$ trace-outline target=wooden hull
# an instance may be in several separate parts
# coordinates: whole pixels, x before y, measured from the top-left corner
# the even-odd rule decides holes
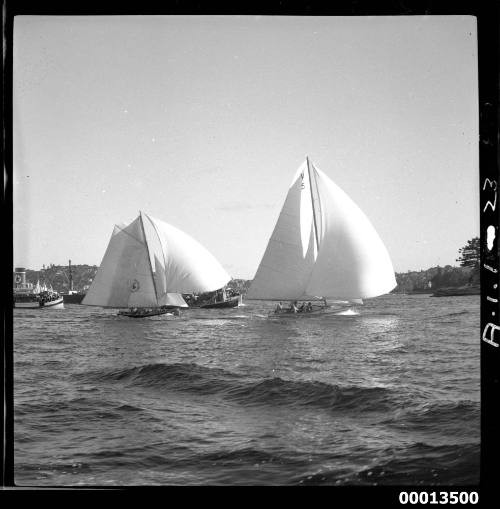
[[[201,305],[200,307],[205,309],[222,308],[232,308],[236,307],[240,304],[241,300],[241,296],[237,296],[226,300],[218,302]]]
[[[273,311],[267,316],[277,318],[284,318],[303,317],[319,315],[323,314],[342,315],[357,315],[358,313],[354,311],[352,305],[338,306],[330,305],[326,306],[317,306],[313,305],[313,309],[310,311],[299,311],[294,313],[285,308],[280,312]]]
[[[64,309],[63,296],[55,300],[42,303],[37,301],[27,302],[14,302],[14,308],[23,309]]]
[[[155,309],[148,311],[144,311],[138,310],[140,311],[135,312],[124,310],[118,312],[118,316],[126,316],[132,318],[143,318],[161,315],[171,313],[173,309],[167,309],[163,308],[161,309]]]

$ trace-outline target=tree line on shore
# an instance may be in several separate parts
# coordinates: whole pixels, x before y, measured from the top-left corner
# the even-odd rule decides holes
[[[66,293],[70,288],[70,275],[73,282],[73,290],[84,292],[89,288],[98,269],[98,266],[84,265],[71,265],[71,275],[68,266],[50,264],[39,271],[26,269],[26,280],[34,284],[38,281],[42,284],[50,285],[56,291],[60,293]]]
[[[391,293],[431,293],[440,288],[455,288],[465,286],[479,286],[480,241],[478,236],[468,241],[466,245],[459,250],[459,256],[456,261],[460,263],[460,267],[448,265],[442,267],[438,266],[419,271],[411,271],[395,274],[397,286]],[[51,264],[39,271],[31,270],[26,270],[26,279],[34,284],[38,281],[51,285],[57,292],[67,292],[70,287],[70,278],[69,267]],[[71,265],[71,275],[73,282],[73,290],[86,292],[99,268],[95,265]],[[245,294],[251,284],[251,280],[241,279],[232,279],[227,286],[238,293]]]
[[[50,285],[56,291],[60,293],[66,293],[70,288],[70,275],[73,280],[73,291],[85,292],[90,286],[98,270],[98,266],[94,265],[71,265],[71,275],[68,266],[51,264],[38,271],[26,269],[26,281],[35,284],[38,282]],[[252,280],[238,279],[232,279],[226,286],[238,293],[245,294]]]
[[[455,288],[471,286],[479,286],[480,282],[480,241],[479,237],[475,237],[467,241],[466,245],[459,249],[459,256],[456,260],[461,266],[455,267],[448,265],[444,267],[439,266],[424,270],[396,274],[397,287],[391,293],[430,293],[443,288]]]

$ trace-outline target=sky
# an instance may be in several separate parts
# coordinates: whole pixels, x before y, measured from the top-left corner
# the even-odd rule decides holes
[[[468,16],[328,17],[222,16],[18,16],[14,22],[13,151],[14,266],[39,270],[43,265],[100,264],[115,224],[133,220],[141,211],[176,226],[203,244],[234,278],[254,277],[295,172],[307,156],[354,200],[367,215],[387,247],[396,272],[425,269],[437,265],[457,265],[458,250],[479,233],[478,96],[476,18]]]

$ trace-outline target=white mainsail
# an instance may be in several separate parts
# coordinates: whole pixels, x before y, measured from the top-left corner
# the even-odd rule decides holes
[[[369,220],[354,202],[333,181],[306,159],[295,175],[267,247],[247,295],[246,299],[292,300],[324,298],[353,301],[387,293],[396,286],[394,272],[388,252]]]
[[[128,225],[122,227],[116,225],[99,269],[84,299],[81,304],[107,307],[150,307],[157,306],[157,300],[149,265],[146,241],[142,227],[140,216]]]
[[[86,305],[120,308],[131,307],[157,307],[165,305],[188,307],[180,294],[202,291],[212,291],[222,287],[229,281],[230,277],[215,258],[202,246],[186,234],[168,224],[141,213],[137,218],[128,225],[116,226],[113,233],[101,264],[91,286],[82,302]]]
[[[287,300],[294,300],[305,293],[315,261],[315,253],[311,196],[306,162],[299,169],[294,177],[278,219],[259,267],[247,294],[247,298]]]

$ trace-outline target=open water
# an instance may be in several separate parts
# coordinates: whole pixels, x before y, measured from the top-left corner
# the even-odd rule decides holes
[[[390,295],[366,301],[353,316],[320,315],[268,318],[274,303],[246,302],[246,306],[229,310],[187,310],[179,317],[162,316],[140,320],[116,316],[116,311],[68,304],[65,310],[14,310],[15,481],[17,486],[198,485],[290,485],[313,484],[342,485],[468,485],[479,482],[480,425],[479,296],[433,298],[428,295]]]

